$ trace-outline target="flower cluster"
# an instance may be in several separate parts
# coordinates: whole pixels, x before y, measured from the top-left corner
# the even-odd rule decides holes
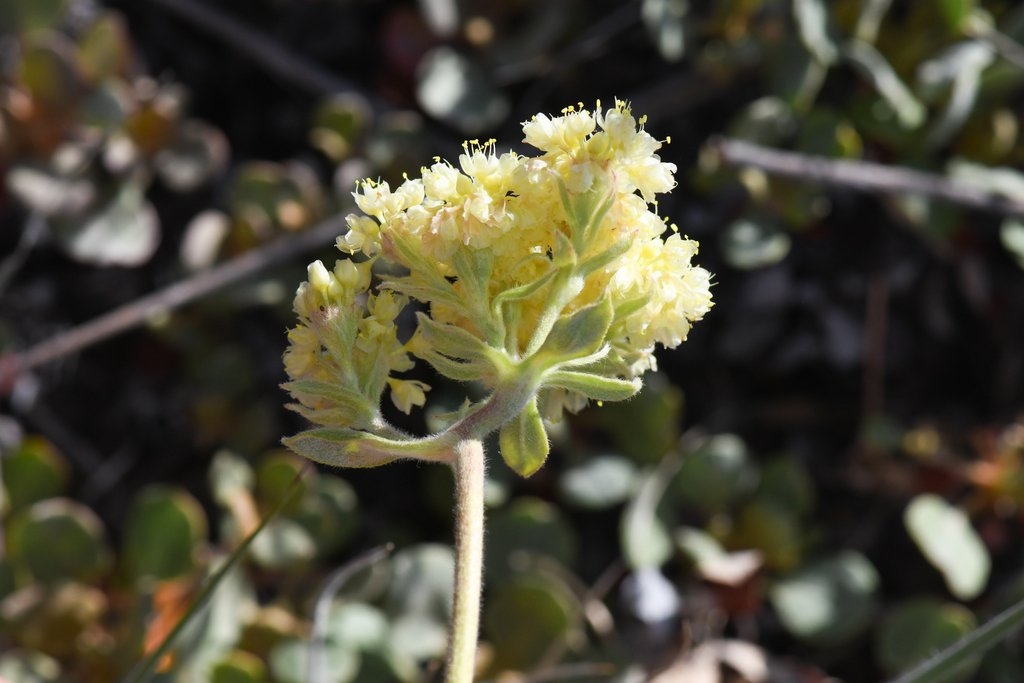
[[[299,410],[316,423],[390,438],[379,413],[379,401],[387,386],[396,405],[406,411],[425,402],[425,384],[395,376],[411,368],[413,356],[455,380],[480,382],[493,396],[478,411],[501,416],[477,421],[493,429],[518,420],[556,419],[590,400],[627,398],[638,390],[640,374],[655,367],[654,346],[676,347],[711,306],[710,273],[692,263],[698,244],[683,237],[652,210],[657,195],[673,189],[675,166],[657,157],[662,143],[647,133],[622,101],[610,110],[569,108],[556,118],[540,114],[524,124],[524,141],[541,152],[536,157],[497,152],[493,142],[467,142],[456,166],[438,159],[417,178],[408,178],[393,190],[386,182],[363,181],[353,196],[362,214],[347,217],[349,231],[338,240],[338,248],[359,260],[339,259],[332,272],[317,261],[295,299],[300,325],[290,332],[285,362]],[[415,333],[403,343],[396,334],[395,319],[413,301],[419,309]],[[401,266],[402,275],[383,275],[374,289],[370,269],[381,259]],[[503,430],[502,451],[516,449]]]

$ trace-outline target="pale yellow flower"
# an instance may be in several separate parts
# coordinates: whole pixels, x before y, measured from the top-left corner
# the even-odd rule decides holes
[[[386,388],[396,406],[406,412],[425,403],[428,386],[396,375],[412,368],[414,357],[432,364],[438,372],[460,380],[474,379],[495,392],[521,372],[542,391],[543,409],[549,419],[583,407],[587,396],[628,396],[635,389],[631,380],[656,367],[655,347],[677,347],[712,306],[709,272],[693,264],[698,244],[681,236],[657,213],[656,197],[675,187],[675,166],[657,156],[663,143],[645,131],[626,103],[618,100],[611,109],[570,107],[557,116],[539,114],[523,124],[524,141],[541,152],[536,156],[497,152],[493,141],[467,143],[455,166],[439,159],[393,189],[387,182],[362,181],[352,195],[361,213],[347,216],[348,232],[336,242],[339,250],[369,258],[361,263],[341,259],[330,272],[320,261],[310,265],[307,282],[300,286],[294,303],[302,324],[290,332],[285,364],[290,377],[350,382],[364,392],[361,398],[375,415]],[[411,301],[419,301],[435,327],[417,330],[405,345],[399,340],[396,320]],[[379,258],[399,263],[408,273],[386,276],[375,288],[371,282],[371,266]],[[319,405],[320,398],[305,396],[305,405]]]

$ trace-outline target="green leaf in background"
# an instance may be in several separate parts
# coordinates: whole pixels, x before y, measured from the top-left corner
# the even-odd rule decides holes
[[[675,529],[673,533],[673,538],[676,546],[682,554],[698,567],[703,564],[726,556],[727,552],[716,538],[702,529],[692,527],[682,526]]]
[[[488,559],[484,566],[490,577],[506,576],[513,568],[518,554],[538,555],[550,558],[569,568],[574,563],[578,541],[572,527],[557,507],[538,498],[521,497],[513,500],[509,506],[494,513],[488,523],[485,555]]]
[[[753,215],[738,219],[729,225],[721,235],[720,242],[722,253],[729,265],[740,270],[749,270],[771,266],[783,260],[791,249],[791,238],[785,231],[779,228],[776,221],[766,216]]]
[[[874,47],[864,42],[853,40],[846,44],[843,52],[845,57],[872,83],[875,89],[892,108],[901,127],[908,130],[916,129],[925,121],[926,109],[902,81],[882,54]]]
[[[773,96],[766,96],[752,102],[742,109],[730,123],[728,130],[729,137],[769,146],[777,145],[795,131],[797,122],[792,107],[783,99]]]
[[[36,436],[31,436],[24,439],[13,452],[6,454],[2,463],[2,482],[7,512],[14,512],[39,501],[58,496],[64,492],[68,481],[68,465],[49,440]]]
[[[214,456],[208,472],[209,485],[215,502],[226,507],[239,492],[248,492],[253,489],[255,482],[255,475],[251,466],[240,456],[226,449],[217,452]]]
[[[319,104],[313,114],[313,121],[310,133],[310,140],[314,147],[318,148],[334,162],[339,163],[351,155],[354,147],[359,139],[365,132],[372,118],[372,110],[364,97],[351,93],[339,93],[329,97]]]
[[[391,621],[390,638],[390,649],[417,662],[426,662],[443,656],[447,648],[448,638],[447,624],[435,618],[414,613],[400,616]]]
[[[496,587],[495,592],[485,604],[483,618],[485,635],[494,647],[494,658],[492,666],[498,672],[506,670],[531,671],[551,649],[572,638],[580,628],[580,618],[575,599],[566,587],[551,577],[527,574],[519,576]]]
[[[420,544],[399,550],[391,560],[392,576],[385,603],[390,615],[421,615],[439,620],[446,624],[450,618],[453,591],[454,569],[454,555],[451,547],[437,544]]]
[[[298,498],[298,508],[292,512],[285,514],[302,526],[316,542],[318,557],[326,557],[342,549],[352,538],[359,528],[361,519],[358,508],[358,500],[352,486],[339,477],[321,473],[318,477],[308,479],[309,490]]]
[[[793,37],[789,37],[781,41],[772,55],[769,65],[770,91],[780,98],[796,112],[806,112],[813,106],[829,72],[829,67],[818,60],[804,46],[801,41]]]
[[[686,20],[689,9],[689,0],[643,0],[642,7],[642,18],[649,34],[653,39],[663,59],[670,62],[676,62],[683,58],[686,51],[687,29]]]
[[[863,143],[855,127],[848,121],[843,113],[826,107],[816,107],[801,121],[796,149],[802,152],[834,158],[860,158],[863,153]]]
[[[793,0],[793,11],[800,37],[806,47],[821,64],[828,66],[837,61],[839,55],[839,51],[834,41],[829,34],[829,4],[823,0]]]
[[[307,671],[309,644],[301,639],[290,639],[277,644],[271,651],[268,658],[269,668],[274,680],[279,683],[308,683]],[[350,648],[329,642],[325,649],[328,676],[323,683],[348,683],[355,680],[360,664],[360,655]]]
[[[147,262],[155,252],[160,240],[160,226],[156,211],[144,195],[144,189],[140,183],[130,180],[125,182],[95,208],[80,219],[66,219],[54,222],[54,233],[61,245],[71,257],[84,263],[100,266],[137,266]]]
[[[311,476],[304,478],[296,485],[294,483],[305,465],[304,461],[286,450],[275,449],[263,457],[257,465],[255,475],[255,494],[260,503],[270,507],[275,506],[290,495],[293,486],[298,486],[298,490],[282,510],[283,515],[288,515],[298,509],[300,502],[306,495],[311,486],[311,480],[318,477],[318,473],[312,472]]]
[[[10,523],[8,546],[12,562],[28,569],[37,581],[52,583],[70,580],[90,581],[102,574],[110,564],[111,557],[101,522],[94,512],[80,503],[64,498],[51,498],[34,504],[16,515]]]
[[[418,67],[416,93],[417,99],[425,112],[466,134],[471,135],[490,129],[505,118],[511,105],[480,66],[469,58],[446,46],[435,48],[421,59]]]
[[[813,563],[781,579],[769,592],[770,600],[786,630],[799,638],[820,645],[834,645],[849,641],[863,631],[873,621],[878,605],[879,577],[874,567],[868,559],[856,551],[844,551],[833,557]]]
[[[966,122],[953,141],[953,151],[955,155],[971,161],[994,166],[1005,162],[1020,140],[1021,127],[1016,114],[1006,107],[1001,107],[982,111],[976,110]]]
[[[266,673],[266,667],[262,660],[252,653],[241,650],[233,650],[228,656],[213,665],[209,675],[209,683],[263,683],[267,680]]]
[[[865,0],[861,5],[861,11],[858,17],[854,33],[855,38],[869,44],[875,44],[881,23],[890,7],[892,0]]]
[[[1014,257],[1021,268],[1024,268],[1024,221],[1017,218],[1008,218],[1003,220],[999,232],[1000,240],[1004,248]]]
[[[577,507],[589,510],[600,510],[615,506],[627,500],[635,485],[637,478],[637,470],[633,462],[623,456],[608,454],[588,458],[583,462],[562,472],[559,482],[559,488],[563,497],[571,504]]]
[[[995,60],[995,51],[983,41],[969,41],[952,46],[937,58],[926,63],[919,69],[920,79],[923,83],[941,83],[943,72],[952,74],[951,87],[946,104],[941,113],[935,120],[928,133],[927,142],[934,147],[945,145],[964,125],[972,115],[979,96],[982,74]]]
[[[807,541],[806,532],[799,517],[787,506],[780,506],[768,499],[757,497],[741,508],[736,518],[729,540],[731,547],[754,549],[761,551],[767,566],[778,571],[788,571],[800,564]]]
[[[804,466],[793,457],[785,456],[770,461],[761,466],[760,482],[757,493],[758,499],[765,500],[782,509],[786,509],[798,516],[804,516],[810,514],[814,508],[817,494],[814,481]]]
[[[680,500],[707,514],[722,511],[740,497],[752,491],[757,484],[759,475],[756,466],[751,460],[747,446],[739,436],[732,434],[721,434],[707,438],[691,452],[684,456],[675,480],[674,492]]]
[[[528,477],[535,473],[544,463],[550,450],[547,433],[538,409],[535,395],[520,414],[504,425],[499,432],[499,446],[501,455],[506,464],[520,476]]]
[[[365,603],[355,602],[336,601],[331,610],[327,625],[328,638],[334,642],[359,651],[380,650],[388,645],[390,625],[386,616],[379,608]]]
[[[106,11],[99,15],[80,37],[78,43],[78,56],[82,71],[92,84],[96,84],[122,73],[128,68],[131,57],[131,43],[124,19],[118,12]]]
[[[667,452],[675,448],[680,437],[679,427],[682,421],[683,397],[681,390],[666,380],[663,374],[648,374],[643,379],[643,389],[631,400],[607,404],[597,410],[585,411],[573,418],[573,422],[607,433],[611,438],[611,447],[638,462],[652,463],[661,461]]]
[[[271,569],[284,570],[303,567],[316,556],[316,542],[309,532],[297,522],[285,517],[279,517],[270,521],[265,528],[253,541],[251,548],[252,559],[261,566]]]
[[[75,102],[84,92],[75,46],[69,39],[62,34],[47,32],[38,34],[26,47],[17,66],[17,77],[35,105],[50,115],[65,115],[72,110]]]
[[[950,179],[983,191],[1005,196],[1013,199],[1024,200],[1024,173],[1008,166],[991,167],[953,158],[947,166],[947,174]]]
[[[122,550],[122,559],[129,575],[135,581],[151,579],[166,580],[189,574],[196,566],[197,556],[207,536],[207,523],[204,511],[197,500],[183,489],[159,485],[145,489],[135,497],[127,517]]]
[[[10,683],[59,683],[61,679],[61,670],[60,663],[55,659],[43,653],[23,650],[13,650],[0,655],[0,680]]]
[[[10,8],[16,16],[18,28],[28,34],[36,31],[50,29],[59,23],[67,11],[68,0],[14,0],[10,4]]]
[[[937,4],[948,27],[952,32],[957,33],[961,32],[964,28],[968,20],[974,11],[977,3],[976,0],[937,0]]]
[[[179,126],[169,144],[158,153],[154,159],[154,164],[157,175],[164,184],[173,191],[181,193],[191,192],[215,178],[225,170],[229,155],[229,147],[227,139],[220,130],[199,120],[191,119],[185,121]]]
[[[10,167],[5,178],[7,188],[14,197],[29,209],[47,217],[70,217],[75,216],[86,210],[95,200],[97,191],[94,181],[88,177],[64,173],[51,167],[34,164],[21,164]]]
[[[914,498],[905,510],[904,523],[911,537],[928,560],[942,575],[951,593],[960,599],[967,600],[977,597],[987,586],[991,563],[988,550],[963,511],[934,494],[923,494]]]
[[[945,603],[933,598],[921,597],[900,603],[885,614],[874,633],[875,651],[878,662],[889,675],[896,675],[951,645],[976,627],[975,617],[966,607],[953,603]],[[978,659],[974,658],[958,666],[955,673],[950,671],[943,677],[943,681],[962,681],[968,679],[978,664]]]
[[[664,458],[660,464],[643,475],[633,498],[627,506],[621,518],[619,534],[621,550],[627,565],[634,570],[661,567],[672,555],[674,546],[666,525],[658,515],[658,506],[680,466],[680,457],[674,453]]]

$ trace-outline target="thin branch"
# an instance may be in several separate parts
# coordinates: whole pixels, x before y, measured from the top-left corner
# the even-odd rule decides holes
[[[387,557],[394,549],[394,545],[389,543],[366,552],[340,568],[330,575],[317,597],[315,603],[308,661],[307,680],[311,683],[323,683],[328,680],[326,647],[328,640],[328,621],[335,596],[358,572],[376,564]]]
[[[988,42],[1002,58],[1019,69],[1024,69],[1024,47],[1013,38],[982,22],[969,22],[966,30],[967,34]]]
[[[184,305],[298,255],[330,244],[345,228],[345,221],[339,217],[330,219],[301,233],[280,238],[266,245],[249,251],[231,260],[153,293],[144,296],[68,331],[59,334],[23,351],[0,357],[0,394],[9,393],[18,375],[76,352],[143,324],[148,320],[176,309]]]
[[[722,162],[731,166],[744,166],[757,168],[771,174],[824,186],[841,187],[882,194],[915,194],[1001,214],[1024,216],[1024,201],[994,193],[972,185],[951,180],[942,176],[904,167],[885,165],[871,162],[829,158],[779,150],[729,138],[715,138],[710,141],[709,146]]]
[[[514,683],[545,683],[576,678],[609,677],[615,674],[616,670],[614,664],[601,662],[580,662],[556,667],[539,672],[527,674],[503,674],[499,681]],[[483,683],[498,683],[499,678],[493,681],[486,681]]]
[[[32,250],[39,242],[45,232],[46,224],[45,218],[37,212],[32,212],[29,216],[19,241],[14,250],[0,264],[0,295],[4,292],[10,282],[24,264]]]
[[[259,31],[244,25],[228,14],[213,7],[209,2],[203,3],[196,0],[149,0],[172,14],[213,35],[270,73],[289,83],[316,94],[352,93],[365,98],[378,114],[390,108],[386,103],[366,92],[356,84],[336,74],[314,62],[297,55],[272,38]]]

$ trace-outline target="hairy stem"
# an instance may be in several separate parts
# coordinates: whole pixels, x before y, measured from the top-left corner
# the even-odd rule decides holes
[[[485,456],[482,441],[474,438],[465,438],[457,444],[454,464],[456,505],[455,536],[455,575],[453,611],[446,683],[472,683],[474,676],[479,623],[482,582],[484,519]]]

